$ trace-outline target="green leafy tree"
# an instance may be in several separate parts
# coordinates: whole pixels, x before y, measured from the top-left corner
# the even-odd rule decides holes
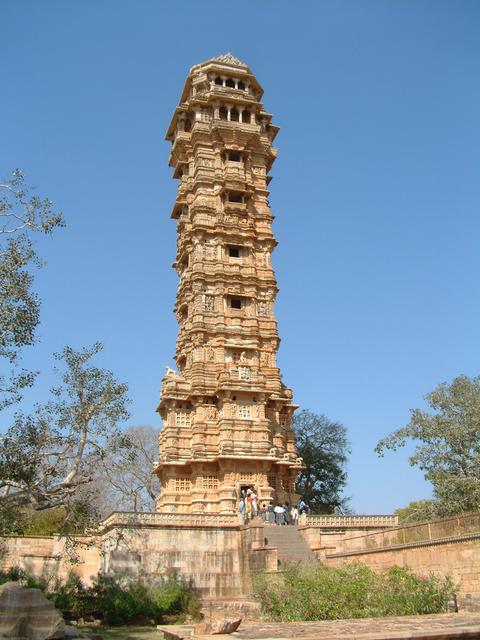
[[[379,455],[383,455],[386,450],[396,450],[412,440],[417,443],[414,453],[409,459],[410,465],[419,467],[425,474],[425,478],[432,483],[434,496],[432,515],[440,517],[480,509],[480,376],[470,378],[463,375],[454,379],[451,384],[443,383],[424,397],[432,412],[416,409],[411,410],[411,418],[407,425],[395,431],[377,444],[376,450]]]
[[[398,516],[400,524],[406,524],[426,521],[436,517],[437,509],[436,501],[424,499],[426,500],[413,501],[404,507],[402,507],[395,509],[394,514]]]
[[[11,370],[0,376],[0,409],[19,401],[23,390],[34,383],[35,374],[18,368],[18,361],[22,347],[34,344],[36,327],[39,323],[40,300],[32,289],[33,279],[33,268],[41,267],[42,263],[34,249],[32,238],[36,234],[51,234],[57,228],[65,225],[61,214],[53,211],[53,204],[48,198],[42,199],[32,193],[26,185],[22,172],[16,168],[9,179],[0,183],[0,360]]]
[[[38,404],[32,414],[17,413],[13,424],[4,436],[0,436],[0,511],[21,516],[22,510],[31,509],[38,511],[65,506],[66,521],[85,517],[89,512],[85,507],[89,502],[84,491],[79,490],[93,482],[95,471],[110,451],[130,447],[130,443],[118,426],[129,417],[128,409],[127,385],[117,381],[111,372],[91,364],[91,359],[101,351],[103,345],[96,343],[91,348],[76,351],[68,347],[55,357],[63,367],[56,372],[61,376],[62,384],[51,390],[52,399],[43,405]]]
[[[332,421],[323,415],[318,415],[308,410],[303,410],[299,413],[294,415],[292,423],[296,435],[297,451],[302,458],[305,468],[301,471],[297,483],[297,491],[304,499],[314,513],[323,513],[348,512],[348,498],[342,495],[348,478],[345,468],[350,449],[346,429],[341,423]]]

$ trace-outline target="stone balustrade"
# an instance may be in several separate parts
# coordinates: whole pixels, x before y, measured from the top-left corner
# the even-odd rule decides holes
[[[141,513],[129,512],[113,512],[100,523],[100,530],[104,531],[113,527],[147,527],[151,526],[158,527],[168,526],[179,527],[223,528],[228,527],[239,527],[238,514],[210,514],[206,513],[200,514],[145,512]]]
[[[372,528],[377,528],[394,527],[398,526],[398,516],[392,515],[323,515],[303,514],[300,519],[300,524],[303,526],[324,528],[345,529]]]

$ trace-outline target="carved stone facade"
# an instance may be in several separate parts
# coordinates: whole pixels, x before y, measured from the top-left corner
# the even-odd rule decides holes
[[[297,456],[290,420],[295,409],[291,390],[282,383],[276,360],[279,340],[273,305],[278,291],[270,257],[277,243],[272,232],[273,217],[268,203],[268,173],[277,154],[272,144],[278,130],[260,101],[263,91],[248,67],[229,53],[192,67],[166,136],[172,143],[170,164],[180,182],[171,217],[177,220],[177,253],[174,265],[179,277],[175,308],[179,329],[175,357],[178,373],[168,368],[162,384],[159,412],[164,422],[160,437],[160,458],[156,472],[162,482],[157,511],[184,513],[233,513],[242,487],[253,486],[261,501],[295,501],[295,479],[303,463]]]

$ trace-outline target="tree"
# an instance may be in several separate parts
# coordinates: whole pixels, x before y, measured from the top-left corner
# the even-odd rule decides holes
[[[23,389],[33,384],[35,373],[17,369],[20,351],[23,347],[34,344],[35,338],[35,331],[38,324],[40,303],[38,298],[32,290],[33,276],[31,267],[40,267],[42,263],[33,247],[32,237],[34,233],[51,234],[56,228],[64,226],[62,214],[53,212],[53,203],[47,198],[42,200],[31,193],[20,170],[16,169],[9,179],[0,184],[0,358],[12,369],[8,374],[0,376],[0,409],[19,401]]]
[[[408,459],[411,465],[417,465],[425,474],[425,478],[432,483],[434,496],[434,515],[440,517],[478,509],[480,505],[480,376],[470,378],[462,375],[455,378],[450,385],[443,383],[425,397],[428,406],[432,409],[433,413],[418,409],[411,410],[411,416],[408,424],[378,442],[375,451],[383,457],[385,450],[396,450],[410,440],[417,442],[414,454]]]
[[[96,480],[97,503],[100,511],[105,515],[113,510],[140,511],[153,511],[155,507],[155,501],[160,492],[160,487],[158,477],[152,473],[158,456],[158,444],[159,430],[149,426],[132,426],[123,431],[130,447],[111,449],[102,461]]]
[[[423,499],[425,500],[413,501],[404,507],[402,507],[395,509],[394,514],[398,516],[399,522],[401,524],[408,524],[427,521],[435,517],[436,511],[436,504],[434,500]]]
[[[14,422],[5,435],[0,436],[0,510],[10,515],[16,511],[20,514],[24,508],[38,511],[65,506],[65,512],[70,519],[85,514],[86,496],[78,493],[79,488],[92,482],[95,470],[111,450],[115,451],[130,447],[129,441],[119,429],[118,424],[129,417],[128,409],[127,385],[118,382],[110,371],[93,366],[89,361],[102,350],[102,344],[96,343],[91,348],[76,351],[68,347],[54,357],[64,366],[62,370],[57,369],[63,384],[51,390],[52,398],[45,404],[36,406],[32,414],[17,413]]]
[[[333,422],[323,415],[318,415],[308,410],[304,410],[293,416],[293,428],[296,434],[297,450],[303,460],[305,467],[300,474],[297,483],[297,491],[304,499],[314,513],[332,513],[336,511],[344,512],[348,510],[348,498],[342,495],[347,479],[345,467],[350,451],[346,428],[338,422]]]

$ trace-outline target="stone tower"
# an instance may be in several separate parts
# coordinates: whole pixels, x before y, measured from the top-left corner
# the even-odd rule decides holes
[[[159,412],[163,420],[160,442],[160,457],[156,472],[162,482],[157,511],[188,513],[233,513],[242,487],[254,487],[260,501],[295,501],[295,480],[303,462],[297,457],[290,419],[297,405],[292,404],[292,391],[283,384],[275,361],[279,340],[273,304],[278,291],[270,257],[277,243],[272,233],[273,216],[268,203],[269,171],[276,156],[272,143],[278,131],[260,102],[263,90],[249,68],[229,53],[192,67],[165,138],[173,143],[169,163],[180,182],[171,217],[177,220],[177,251],[174,266],[179,276],[175,310],[179,325],[175,357],[178,373],[168,368],[162,384]]]

